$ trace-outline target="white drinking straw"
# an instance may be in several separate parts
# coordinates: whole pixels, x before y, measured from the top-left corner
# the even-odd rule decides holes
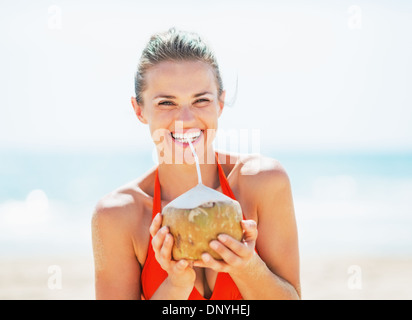
[[[198,183],[201,184],[202,184],[201,172],[200,171],[199,161],[197,155],[193,146],[190,140],[188,140],[192,153],[195,159],[196,166],[198,178]]]

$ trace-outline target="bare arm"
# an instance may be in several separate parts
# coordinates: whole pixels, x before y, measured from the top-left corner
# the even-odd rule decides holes
[[[109,197],[99,202],[92,219],[92,236],[95,267],[95,283],[96,299],[108,299],[135,300],[141,298],[141,267],[136,257],[135,248],[132,237],[132,230],[137,230],[145,224],[139,223],[139,210],[135,205],[130,208],[123,196],[118,196],[114,199]],[[187,299],[193,289],[195,277],[195,273],[190,264],[185,261],[174,262],[171,258],[171,252],[173,244],[173,238],[167,228],[161,228],[161,215],[157,215],[150,227],[150,232],[153,238],[152,244],[156,257],[163,269],[168,272],[168,276],[150,299]]]
[[[140,299],[140,279],[141,269],[135,255],[131,234],[129,233],[130,227],[128,226],[127,209],[123,207],[109,206],[105,205],[104,202],[100,202],[97,207],[92,219],[92,237],[95,268],[95,283],[96,299],[108,299],[113,300],[117,299],[126,300],[131,300]]]
[[[274,163],[274,167],[268,171],[266,176],[262,179],[262,183],[257,187],[261,195],[257,206],[258,216],[258,235],[256,246],[260,259],[256,259],[255,272],[250,281],[248,277],[238,277],[239,286],[247,286],[249,290],[244,290],[251,299],[261,299],[265,298],[274,299],[300,299],[299,259],[298,238],[291,188],[289,179],[285,171],[278,164]],[[249,289],[256,288],[256,291]]]

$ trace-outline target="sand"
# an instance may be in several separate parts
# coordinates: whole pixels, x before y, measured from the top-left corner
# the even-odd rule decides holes
[[[301,257],[301,272],[302,298],[307,300],[344,299],[412,299],[412,257],[312,257]],[[39,257],[33,258],[24,257],[20,258],[1,258],[0,263],[0,299],[5,300],[19,299],[24,300],[40,299],[61,300],[81,300],[94,299],[94,285],[93,262],[91,257]]]
[[[371,300],[382,299],[386,300],[399,299],[412,299],[412,257],[313,257],[301,259],[301,272],[302,294],[302,299],[325,300],[323,299],[344,300],[348,299],[357,300]]]
[[[34,299],[41,300],[81,300],[94,299],[94,272],[93,260],[88,257],[73,257],[69,258],[53,257],[41,257],[30,258],[25,257],[21,258],[9,258],[0,260],[0,299],[9,299],[30,300]]]

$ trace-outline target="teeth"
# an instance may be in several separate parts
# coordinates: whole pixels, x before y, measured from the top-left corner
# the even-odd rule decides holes
[[[200,136],[201,132],[202,131],[197,131],[199,132],[182,133],[172,133],[172,137],[181,142],[188,142],[189,140],[193,141],[197,139]]]

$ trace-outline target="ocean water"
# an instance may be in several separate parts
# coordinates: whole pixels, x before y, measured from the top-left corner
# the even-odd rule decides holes
[[[321,254],[336,255],[344,254],[377,255],[412,255],[412,153],[336,153],[280,152],[274,151],[264,151],[264,155],[278,159],[288,172],[291,181],[298,227],[301,255]],[[112,190],[136,178],[154,165],[151,150],[110,151],[100,152],[77,152],[12,150],[0,150],[0,257],[17,255],[70,254],[91,254],[90,220],[95,205],[100,198]]]

